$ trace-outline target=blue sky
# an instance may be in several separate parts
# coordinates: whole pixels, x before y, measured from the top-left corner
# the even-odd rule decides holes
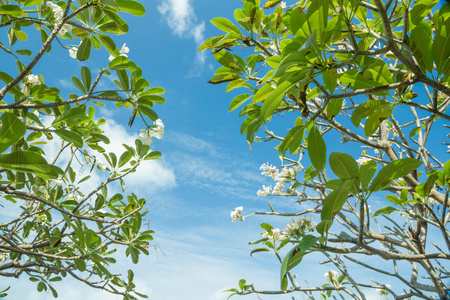
[[[269,220],[262,217],[252,217],[242,223],[232,224],[229,213],[237,206],[244,206],[244,214],[268,210],[267,198],[259,198],[256,194],[263,184],[273,184],[260,174],[259,166],[266,161],[279,166],[278,152],[272,150],[277,144],[254,144],[251,151],[245,139],[239,132],[241,122],[237,112],[228,113],[229,102],[240,92],[225,93],[225,86],[215,86],[206,84],[217,65],[210,52],[198,53],[197,49],[204,39],[221,34],[209,21],[216,16],[232,19],[233,11],[241,6],[241,0],[174,0],[162,1],[145,1],[146,15],[140,18],[123,15],[130,26],[130,33],[115,38],[118,48],[125,42],[131,51],[127,55],[140,66],[151,85],[165,87],[166,104],[154,107],[165,125],[165,137],[152,143],[152,149],[161,151],[163,155],[160,160],[147,163],[127,180],[127,191],[146,197],[150,210],[148,227],[156,231],[154,248],[149,257],[141,257],[139,265],[133,265],[129,259],[120,260],[116,270],[125,273],[127,268],[133,268],[139,291],[159,300],[217,300],[226,299],[228,295],[221,290],[236,287],[239,279],[244,278],[258,289],[279,289],[279,265],[273,256],[262,254],[249,255],[252,248],[247,244],[258,239],[259,224]],[[40,62],[33,73],[45,75],[46,83],[60,87],[66,94],[76,92],[69,77],[77,74],[84,64],[94,72],[107,64],[108,55],[104,49],[94,52],[91,59],[84,63],[71,59],[68,51],[55,45],[55,49]],[[138,119],[131,129],[127,126],[129,115],[105,107],[98,112],[109,121],[104,129],[111,138],[110,150],[121,151],[121,143],[132,143],[144,126]],[[121,299],[105,292],[97,291],[72,281],[64,281],[54,285],[60,294],[60,299]],[[318,255],[311,258],[311,262],[303,262],[296,271],[299,283],[304,285],[306,278],[312,286],[326,283],[323,273],[335,268],[318,264],[325,257]],[[25,278],[2,280],[2,285],[13,284],[9,299],[53,299],[52,294],[37,293],[34,285]],[[290,212],[297,208],[291,199],[272,197],[271,202],[280,212]],[[292,125],[292,120],[280,118],[271,128],[286,132]],[[290,220],[271,218],[270,222],[276,227],[284,227]],[[261,297],[267,299],[292,299],[287,296]],[[369,299],[378,299],[375,292],[366,294]],[[241,299],[259,299],[255,294]],[[112,87],[112,83],[105,80],[105,88]],[[314,267],[314,277],[309,276]],[[92,177],[100,181],[100,175]],[[374,208],[378,205],[374,198]]]

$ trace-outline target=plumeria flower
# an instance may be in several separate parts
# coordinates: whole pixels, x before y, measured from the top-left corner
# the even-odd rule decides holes
[[[324,274],[324,276],[327,280],[328,282],[333,283],[337,280],[338,274],[339,273],[333,270],[331,270],[329,271],[328,272]]]
[[[129,57],[125,54],[128,53],[129,53],[129,49],[130,48],[126,47],[126,43],[124,43],[120,51],[119,52],[119,56]],[[116,58],[115,56],[111,55],[110,55],[108,59],[110,62],[115,58]]]
[[[241,222],[245,219],[242,215],[243,208],[241,205],[240,207],[236,207],[235,210],[230,213],[230,217],[232,218],[232,222],[236,223],[239,219]]]
[[[282,233],[284,232],[279,231],[281,230],[277,228],[271,230],[271,234],[267,233],[269,232],[264,232],[262,235],[262,236],[274,241],[281,241],[286,239],[288,237]]]
[[[64,15],[64,12],[60,6],[50,2],[47,2],[47,6],[51,9],[54,15],[55,21],[57,23],[61,23]],[[64,24],[61,28],[58,33],[62,35],[64,35],[73,28],[72,26],[68,24]]]
[[[144,145],[148,145],[149,146],[152,144],[153,140],[151,134],[150,135],[151,131],[150,129],[142,129],[140,132],[139,137],[142,141]]]
[[[73,47],[69,49],[69,53],[70,57],[76,59],[77,57],[78,48],[77,47]]]
[[[100,161],[98,161],[97,164],[97,166],[99,170],[104,171],[106,170],[106,166]]]
[[[280,4],[281,8],[285,9],[286,7],[286,2],[282,1]]]
[[[258,190],[257,195],[261,197],[268,196],[270,195],[271,186],[265,187],[267,186],[263,185],[262,189]]]
[[[39,79],[38,75],[35,75],[31,74],[26,76],[24,81],[20,85],[22,94],[29,95],[31,88],[36,85],[40,85],[42,84],[40,80]]]
[[[143,129],[140,131],[139,138],[141,138],[143,142],[143,144],[148,145],[150,146],[153,141],[153,138],[162,139],[164,135],[164,125],[162,121],[163,120],[157,119],[154,123],[153,127],[151,128]]]
[[[56,179],[52,181],[58,186],[61,186],[62,184],[62,180],[60,179]]]
[[[371,160],[365,157],[360,157],[357,161],[358,164],[361,165]]]

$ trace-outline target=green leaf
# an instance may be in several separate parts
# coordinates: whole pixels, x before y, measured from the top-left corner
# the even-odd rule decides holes
[[[15,52],[20,55],[31,56],[32,56],[32,52],[30,50],[24,49],[19,49],[21,50],[16,50]]]
[[[302,125],[300,125],[291,129],[286,135],[283,141],[280,145],[279,150],[279,156],[284,157],[287,149],[289,149],[290,154],[294,154],[298,149],[303,140],[306,126]]]
[[[78,49],[77,54],[77,59],[80,61],[84,61],[88,59],[89,59],[90,55],[91,46],[91,42],[89,38],[85,38],[81,43]]]
[[[51,171],[50,165],[48,165],[47,161],[40,155],[35,152],[29,151],[16,151],[11,153],[4,155],[0,158],[0,167],[5,169],[23,172],[38,173],[46,173]]]
[[[409,14],[410,14],[410,20],[412,24],[416,25],[424,20],[426,16],[431,10],[439,1],[437,0],[422,0],[417,2],[411,10]]]
[[[307,139],[308,143],[308,154],[312,164],[313,164],[317,171],[321,172],[325,169],[326,161],[326,145],[324,140],[316,126],[313,126],[311,129]]]
[[[145,13],[145,7],[140,3],[136,1],[128,0],[115,0],[120,10],[121,11],[129,13],[135,16],[143,16]]]
[[[258,103],[264,101],[274,90],[274,89],[270,84],[266,84],[260,88],[255,94],[252,100],[252,103]]]
[[[354,193],[358,192],[359,188],[359,172],[358,165],[355,159],[351,156],[345,153],[335,152],[329,156],[329,163],[331,168],[336,176],[337,176],[342,180],[348,179],[355,178],[352,188],[352,192]]]
[[[329,194],[325,198],[323,201],[323,205],[321,215],[321,220],[323,221],[329,218],[333,219],[336,213],[338,213],[347,200],[348,198],[349,191],[353,184],[355,179],[347,179],[339,186]]]
[[[225,32],[234,32],[242,36],[242,34],[238,28],[238,27],[233,24],[232,22],[225,18],[219,17],[211,20],[210,22],[219,29]]]
[[[388,215],[393,212],[395,211],[399,211],[399,210],[393,207],[389,206],[382,208],[376,211],[373,215],[374,217],[379,215],[382,214]]]
[[[334,92],[337,85],[337,70],[335,69],[328,69],[323,72],[322,77],[326,88],[329,90],[330,94],[331,94]],[[333,100],[341,100],[342,103],[342,99],[330,99]],[[329,106],[331,104],[328,104],[328,108]],[[338,113],[334,114],[337,115],[337,114]]]
[[[364,132],[367,138],[377,131],[381,122],[390,117],[393,111],[394,107],[390,104],[385,104],[387,105],[382,105],[375,109],[365,122],[364,131]]]
[[[230,104],[229,108],[229,112],[233,111],[234,110],[240,106],[246,101],[250,98],[251,98],[251,95],[249,94],[243,94],[235,97]]]
[[[89,69],[87,67],[83,66],[81,70],[81,76],[84,86],[87,92],[88,90],[89,92],[91,85],[91,73]]]
[[[307,235],[302,238],[302,240],[287,253],[282,262],[280,275],[281,283],[281,289],[286,292],[287,286],[287,280],[286,276],[287,272],[296,266],[300,263],[307,250],[311,247],[317,242],[318,238],[311,235]]]
[[[416,54],[414,51],[415,55],[417,60],[424,59],[426,67],[429,72],[432,72],[433,68],[433,53],[432,46],[433,42],[432,37],[432,31],[429,23],[422,21],[417,26],[412,29],[410,37],[412,42],[416,45],[420,52]]]
[[[438,73],[441,74],[445,72],[448,66],[448,59],[450,56],[450,19],[448,19],[438,27],[433,43],[432,48],[433,57],[437,67]]]
[[[14,17],[18,17],[22,15],[22,10],[19,6],[13,5],[1,5],[0,8],[0,15],[9,15]]]
[[[269,252],[270,250],[266,248],[255,248],[257,249],[253,249],[250,253],[251,257],[252,255],[253,254],[259,252]]]
[[[410,131],[409,137],[411,138],[416,135],[420,132],[422,128],[419,126],[414,128]]]
[[[100,41],[100,42],[111,55],[119,56],[120,54],[119,50],[118,50],[116,45],[112,39],[108,36],[103,34],[98,34],[97,36]]]
[[[331,99],[328,104],[327,107],[327,116],[329,119],[333,119],[334,117],[340,113],[342,107],[343,101],[340,97],[339,99]]]
[[[83,141],[80,135],[77,133],[76,132],[63,129],[58,129],[54,131],[54,132],[64,140],[71,143],[75,145],[76,147],[81,148],[83,147]]]
[[[283,98],[289,89],[290,89],[302,79],[304,78],[308,70],[304,69],[296,72],[291,72],[281,78],[280,79],[277,86],[275,90],[273,90],[264,102],[261,111],[261,118],[264,120],[271,116],[276,110],[279,106]]]
[[[357,70],[351,69],[342,74],[342,75],[339,79],[344,85],[353,87],[357,89],[363,89],[372,88],[380,86],[382,86],[383,85],[379,83],[372,80],[370,80],[362,76]],[[372,94],[379,95],[387,95],[390,93],[387,91],[382,91],[384,92],[378,92]]]
[[[116,70],[124,70],[126,69],[132,71],[136,70],[137,67],[135,63],[131,61],[127,58],[123,56],[118,56],[111,61],[108,67],[109,69]]]
[[[371,160],[361,165],[359,172],[360,174],[361,189],[364,191],[366,190],[371,180],[375,174],[377,169],[377,165],[375,161]]]
[[[369,191],[372,193],[383,189],[389,185],[391,180],[394,180],[398,178],[406,176],[414,170],[418,168],[422,163],[421,161],[413,158],[404,158],[406,159],[401,159],[394,161],[390,163],[386,166],[382,168],[374,179],[369,187]]]
[[[51,125],[52,126],[56,128],[57,127],[64,123],[70,122],[74,122],[86,116],[85,110],[84,106],[82,106],[78,107],[72,108],[68,110],[56,117]]]
[[[376,111],[384,108],[390,105],[391,104],[387,101],[383,100],[369,100],[357,106],[354,110],[351,117],[351,122],[352,122],[354,126],[359,127],[360,122],[365,118],[369,117],[370,116],[376,112]]]
[[[19,141],[26,133],[26,128],[22,121],[16,117],[13,113],[5,112],[0,117],[1,121],[0,134],[0,153],[2,153],[12,145]]]

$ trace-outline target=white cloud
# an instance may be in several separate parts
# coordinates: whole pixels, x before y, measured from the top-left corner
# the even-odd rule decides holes
[[[193,5],[191,0],[167,0],[169,1],[164,1],[157,7],[163,18],[171,29],[174,34],[181,37],[193,38],[198,47],[205,39],[204,37],[205,25],[203,21],[199,22],[196,17]],[[195,64],[196,67],[190,72],[189,76],[197,76],[199,71],[199,66],[201,66],[205,63],[206,57],[204,52],[198,52],[195,48],[196,53]]]

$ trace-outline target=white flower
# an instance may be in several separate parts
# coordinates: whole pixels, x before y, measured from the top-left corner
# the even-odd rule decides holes
[[[26,95],[29,95],[31,88],[36,85],[40,85],[41,84],[41,80],[40,82],[38,75],[36,75],[30,74],[29,76],[28,74],[22,84],[20,86],[22,90],[20,91]]]
[[[72,30],[73,27],[72,26],[68,24],[64,24],[59,31],[59,34],[64,35],[68,32]]]
[[[357,161],[358,164],[361,165],[371,160],[365,157],[360,157]]]
[[[276,228],[275,229],[271,229],[271,235],[267,232],[265,232],[261,235],[264,237],[274,241],[281,241],[287,238],[287,236],[283,234],[280,230],[281,229]]]
[[[164,125],[162,121],[163,120],[157,119],[154,123],[153,127],[152,128],[142,129],[140,132],[139,136],[142,140],[144,145],[148,145],[150,146],[153,141],[153,137],[157,138],[158,139],[162,139],[164,135]]]
[[[262,190],[258,190],[257,195],[261,197],[268,196],[270,195],[271,186],[265,187],[267,186],[263,185],[263,189]]]
[[[146,145],[150,146],[152,144],[153,140],[151,134],[150,135],[151,130],[147,129],[142,129],[140,132],[139,137],[142,141],[144,145]]]
[[[273,166],[268,164],[269,163],[265,163],[261,165],[260,170],[264,170],[263,171],[261,174],[268,177],[271,177],[276,180],[276,179],[278,176],[278,172],[277,168]]]
[[[55,179],[57,180],[53,180],[53,181],[57,186],[61,186],[62,184],[62,180],[60,179]]]
[[[285,9],[286,7],[286,2],[282,1],[280,4],[281,8]]]
[[[69,49],[69,53],[70,57],[75,59],[77,58],[77,54],[78,48],[76,47],[71,47],[73,48]]]
[[[272,195],[281,195],[283,187],[284,187],[284,182],[282,181],[278,181],[280,182],[277,182],[272,192]]]
[[[69,200],[73,200],[77,202],[80,202],[78,201],[82,198],[78,195],[74,195],[73,193],[70,193],[66,195],[66,199]]]
[[[324,274],[324,277],[326,277],[327,281],[331,283],[335,282],[336,281],[338,276],[338,272],[334,271],[335,270],[331,270]]]
[[[154,124],[153,133],[154,131],[153,137],[156,137],[158,139],[162,139],[164,134],[164,125],[162,121],[163,120],[157,119]]]
[[[236,207],[235,210],[230,213],[230,217],[232,218],[232,222],[236,223],[238,220],[243,221],[244,221],[245,218],[242,215],[243,208],[241,205],[240,207]]]
[[[126,47],[126,43],[124,43],[120,51],[119,52],[119,56],[123,56],[128,58],[129,57],[125,54],[128,53],[129,53],[129,49],[130,48]],[[111,62],[115,57],[116,56],[110,55],[108,59]]]
[[[99,170],[104,171],[106,170],[106,166],[100,161],[98,161],[97,164],[97,166]]]

